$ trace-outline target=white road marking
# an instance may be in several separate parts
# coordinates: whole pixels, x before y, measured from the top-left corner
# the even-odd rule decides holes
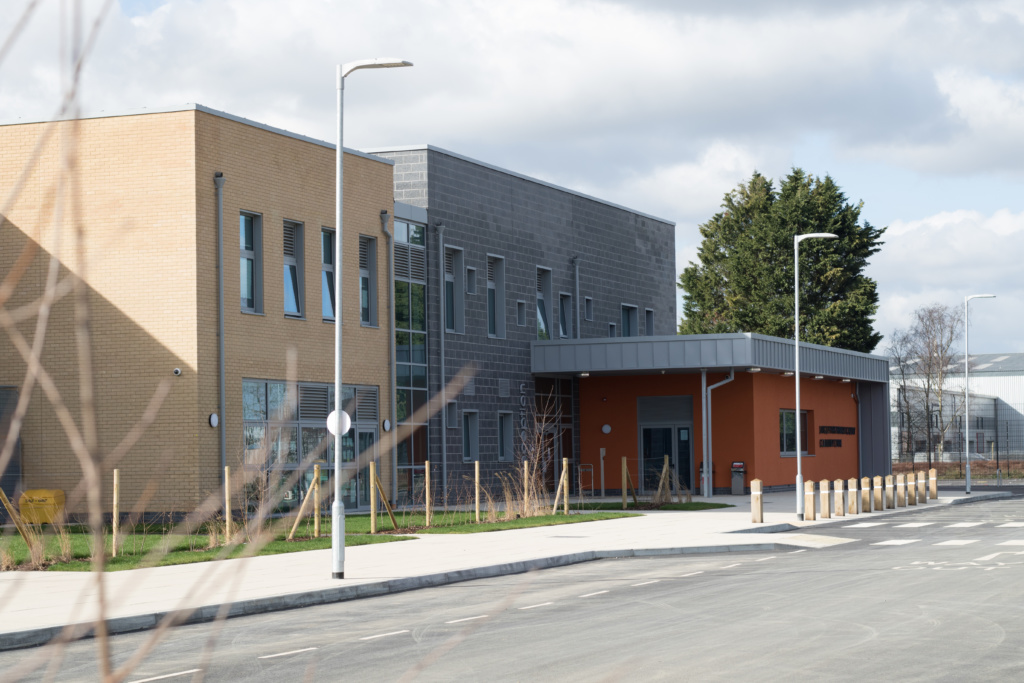
[[[681,575],[682,578],[689,577],[697,575],[704,573],[703,571],[696,571],[698,572],[694,572],[683,575]]]
[[[800,549],[798,550],[792,551],[788,554],[794,554],[799,553],[806,552],[806,549]]]
[[[961,522],[959,523],[955,523],[947,526],[946,528],[968,528],[982,525],[984,522]]]
[[[318,649],[317,647],[310,647],[306,648],[290,651],[268,655],[260,656],[256,659],[267,659],[290,655],[295,654],[306,652]]]
[[[464,622],[478,619],[487,618],[488,615],[480,615],[478,616],[468,617],[445,622],[447,624],[452,624]]]
[[[774,559],[777,557],[775,556],[771,556],[769,557],[761,558],[755,561],[758,562],[765,561]]]
[[[199,669],[193,669],[185,671],[136,680],[131,683],[148,683],[152,681],[164,680],[167,679],[186,675],[196,673],[202,671]]]
[[[586,594],[579,596],[579,598],[585,598],[607,593],[610,591],[606,590],[601,590],[603,591],[599,591]]]
[[[842,528],[866,528],[884,525],[887,524],[884,522],[864,522],[845,526]]]
[[[999,546],[1024,546],[1024,540],[1010,540],[1006,541],[996,544]]]
[[[365,637],[358,639],[363,641],[370,640],[400,634],[409,633],[409,630],[401,630],[399,631],[391,632],[387,633],[374,635]]]
[[[737,564],[733,564],[726,566],[725,566],[720,569],[727,569],[736,567],[740,566],[741,563],[735,563]]]
[[[891,539],[889,540],[872,544],[873,545],[895,545],[893,546],[904,545],[919,542],[920,539]]]
[[[517,608],[521,610],[526,610],[544,606],[547,606],[553,604],[552,602],[544,602],[546,603],[542,603],[524,607]]]
[[[974,562],[979,562],[988,561],[992,560],[1001,555],[1024,555],[1024,551],[1016,552],[1005,551],[1001,551],[983,557],[977,558]]]
[[[632,584],[633,587],[635,587],[647,585],[655,583],[656,583],[660,580],[650,580],[652,581],[648,581],[635,584]]]
[[[933,545],[938,546],[963,546],[972,544],[978,542],[978,540],[969,540],[958,539],[954,540],[948,540],[933,544]]]
[[[916,522],[912,523],[909,523],[897,525],[893,528],[917,528],[927,526],[934,524],[934,522]]]
[[[1005,528],[1013,528],[1024,527],[1024,522],[1009,522],[1002,524],[998,525],[998,527]]]

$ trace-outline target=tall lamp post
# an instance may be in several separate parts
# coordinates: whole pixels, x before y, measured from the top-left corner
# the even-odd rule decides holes
[[[965,346],[964,370],[965,374],[964,402],[965,420],[965,431],[964,448],[967,453],[966,463],[965,494],[971,494],[971,471],[970,466],[971,460],[970,441],[969,437],[971,428],[969,417],[969,326],[968,322],[969,308],[969,301],[978,298],[995,298],[994,294],[966,295],[964,302],[965,311],[964,322]]]
[[[342,364],[342,321],[343,189],[343,102],[345,78],[354,71],[359,69],[404,67],[413,66],[411,62],[393,58],[378,58],[351,62],[337,66],[336,86],[337,90],[337,132],[336,165],[336,217],[334,286],[335,290],[335,374],[334,378],[335,396],[335,408],[328,420],[328,425],[334,438],[334,499],[332,507],[332,578],[344,579],[344,541],[345,511],[342,499],[341,467],[342,459],[342,438],[350,426],[349,416],[343,414],[341,408],[343,397]]]
[[[826,239],[837,239],[837,235],[830,233],[811,233],[794,236],[794,291],[795,311],[794,315],[795,363],[794,375],[795,379],[795,415],[794,426],[796,441],[797,472],[796,477],[796,510],[798,519],[803,520],[805,511],[804,504],[801,449],[802,451],[801,426],[800,379],[799,324],[799,243],[807,239],[817,238]]]

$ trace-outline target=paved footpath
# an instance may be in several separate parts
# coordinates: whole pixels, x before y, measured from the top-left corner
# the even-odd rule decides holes
[[[165,617],[180,623],[208,621],[223,613],[234,616],[314,605],[607,558],[649,555],[766,550],[788,547],[818,548],[850,541],[846,538],[797,533],[775,536],[772,531],[810,530],[823,522],[796,522],[794,493],[765,494],[765,524],[751,524],[749,497],[716,496],[714,502],[730,503],[736,507],[699,512],[649,512],[640,517],[488,533],[420,535],[418,540],[360,546],[346,549],[345,580],[331,579],[331,550],[323,550],[107,573],[104,577],[109,631],[116,633],[153,628]],[[87,634],[97,614],[97,585],[93,574],[65,572],[0,572],[0,650],[44,644],[61,633],[71,638]],[[976,493],[972,496],[940,491],[940,498],[925,505],[863,515],[858,519],[1009,495],[1005,493]]]

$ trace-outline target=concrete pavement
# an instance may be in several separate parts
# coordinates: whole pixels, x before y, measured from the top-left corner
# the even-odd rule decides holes
[[[331,580],[331,551],[325,550],[117,572],[104,575],[108,631],[116,633],[153,628],[166,618],[178,624],[209,621],[221,614],[236,616],[346,600],[613,557],[764,550],[781,547],[769,532],[815,527],[823,522],[797,522],[793,493],[765,494],[765,524],[751,524],[749,497],[718,496],[713,499],[736,507],[700,512],[649,512],[640,517],[478,534],[420,535],[417,540],[347,548],[344,581]],[[41,572],[0,572],[0,650],[43,644],[60,635],[71,638],[87,635],[99,611],[97,578],[87,573]],[[848,541],[842,538],[789,532],[782,542],[787,547],[817,548]],[[1005,493],[976,493],[972,496],[940,491],[940,499],[923,507],[934,507],[1009,495]],[[873,517],[921,509],[922,505],[869,514]]]

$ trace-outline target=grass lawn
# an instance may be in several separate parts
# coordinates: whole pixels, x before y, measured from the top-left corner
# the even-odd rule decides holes
[[[695,502],[687,503],[669,503],[656,506],[649,503],[641,502],[639,508],[635,507],[632,501],[628,501],[627,509],[648,510],[691,511],[699,511],[735,507],[734,505],[721,503]],[[586,510],[622,510],[621,502],[610,503],[609,502],[584,503],[582,507]]]
[[[425,516],[423,512],[396,513],[396,520],[399,525],[398,533],[440,534],[447,533],[476,533],[586,522],[637,516],[636,513],[620,512],[590,512],[566,516],[561,511],[557,514],[522,518],[504,519],[500,518],[495,522],[482,522],[478,524],[474,523],[475,513],[471,511],[434,511],[432,519],[432,524],[429,528],[425,526]],[[346,532],[369,533],[370,515],[346,515]],[[395,531],[386,512],[378,516],[378,530],[387,534]],[[486,518],[483,512],[481,518]]]

